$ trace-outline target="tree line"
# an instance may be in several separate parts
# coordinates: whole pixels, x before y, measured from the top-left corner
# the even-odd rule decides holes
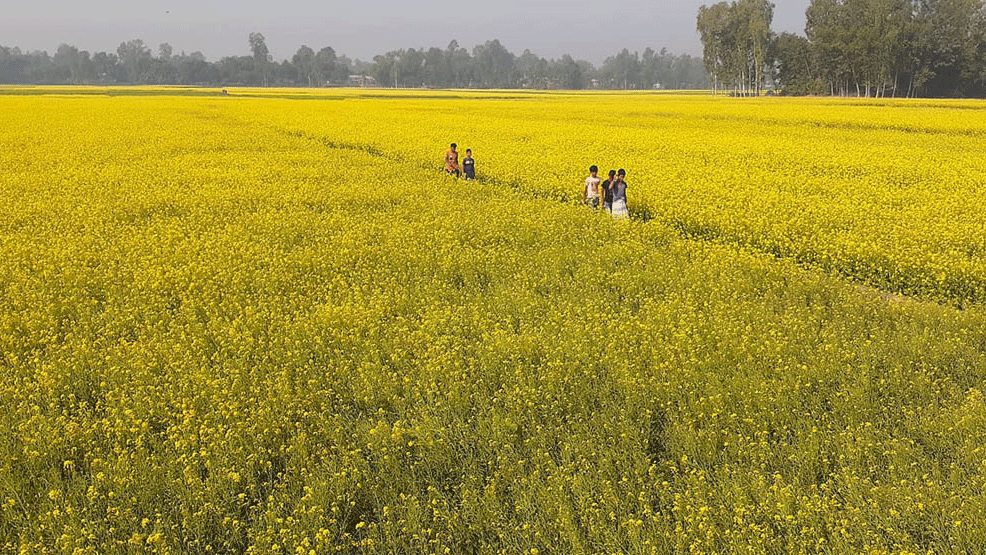
[[[737,0],[700,7],[696,24],[703,44],[703,61],[715,89],[727,89],[736,94],[759,94],[764,87],[776,88],[785,93],[877,97],[892,96],[969,97],[986,95],[986,7],[983,0],[812,0],[807,10],[805,36],[788,33],[776,34],[770,29],[774,6],[766,0]]]
[[[111,84],[297,86],[315,87],[354,84],[388,87],[584,89],[593,88],[622,89],[703,89],[709,87],[708,76],[700,58],[647,48],[642,54],[625,49],[606,59],[600,67],[566,54],[557,59],[546,59],[526,50],[520,55],[513,54],[497,40],[488,41],[469,50],[452,41],[445,47],[400,49],[376,56],[370,61],[353,60],[328,47],[317,49],[302,45],[291,58],[279,61],[273,60],[262,33],[251,33],[248,38],[249,54],[225,57],[211,63],[201,52],[176,53],[170,44],[161,44],[155,52],[139,38],[121,43],[115,52],[90,52],[62,43],[52,56],[45,51],[22,52],[19,48],[0,46],[0,84]]]

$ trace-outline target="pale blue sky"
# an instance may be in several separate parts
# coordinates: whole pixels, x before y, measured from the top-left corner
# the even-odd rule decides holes
[[[209,59],[249,53],[247,35],[252,31],[262,32],[275,59],[289,58],[302,43],[317,49],[327,45],[350,57],[368,59],[375,54],[399,48],[445,46],[454,38],[467,49],[488,39],[499,38],[507,48],[519,55],[526,47],[543,57],[557,57],[565,53],[597,63],[624,47],[641,51],[648,46],[699,55],[701,49],[694,22],[699,6],[713,1],[617,0],[590,2],[562,2],[554,0],[532,3],[521,0],[447,1],[436,0],[340,2],[321,0],[222,0],[205,2],[190,0],[98,0],[90,2],[59,0],[21,1],[5,7],[0,22],[0,45],[53,51],[64,41],[83,49],[115,51],[120,42],[140,37],[156,51],[158,43],[169,42],[176,52],[202,51]],[[774,30],[803,33],[804,12],[810,0],[776,0]]]

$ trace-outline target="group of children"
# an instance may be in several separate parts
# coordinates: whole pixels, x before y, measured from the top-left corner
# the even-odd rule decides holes
[[[466,154],[460,167],[457,148],[457,144],[452,143],[449,150],[445,156],[445,162],[446,172],[457,177],[463,176],[469,180],[475,180],[475,161],[472,157],[471,149],[466,149]]]
[[[587,205],[594,209],[598,209],[601,201],[603,209],[617,218],[622,219],[628,218],[626,190],[627,186],[625,179],[626,173],[625,169],[613,170],[608,171],[608,178],[604,181],[598,177],[598,168],[595,164],[589,168],[591,174],[585,181],[583,192],[583,204]]]
[[[608,179],[603,180],[598,177],[598,168],[595,164],[589,168],[590,176],[586,179],[583,191],[583,204],[587,205],[594,209],[599,209],[601,201],[603,210],[617,218],[622,219],[628,218],[626,189],[627,185],[625,178],[627,172],[623,169],[608,171]],[[472,156],[471,149],[466,149],[465,157],[460,166],[457,145],[453,142],[445,155],[445,169],[447,173],[456,177],[463,177],[468,180],[475,180],[475,161]]]

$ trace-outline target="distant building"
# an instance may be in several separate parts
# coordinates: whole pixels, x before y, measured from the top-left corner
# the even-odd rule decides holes
[[[347,83],[349,86],[365,88],[373,87],[377,87],[377,82],[374,77],[366,75],[350,75]]]

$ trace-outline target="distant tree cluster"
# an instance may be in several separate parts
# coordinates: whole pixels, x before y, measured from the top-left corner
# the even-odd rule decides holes
[[[628,89],[702,89],[710,85],[701,59],[648,48],[641,55],[626,49],[608,59],[598,69],[588,62],[565,55],[558,59],[545,59],[527,50],[518,57],[496,40],[488,41],[468,51],[453,40],[446,48],[402,49],[375,56],[371,62],[350,59],[327,47],[316,50],[304,44],[289,60],[274,61],[262,33],[251,33],[248,38],[250,55],[226,57],[210,63],[201,52],[175,54],[169,43],[161,44],[155,54],[142,40],[137,39],[122,43],[115,53],[99,52],[94,54],[63,43],[52,56],[44,51],[22,52],[19,48],[0,46],[0,84],[164,84],[185,85],[320,86],[354,84],[390,87],[582,89],[591,88]]]
[[[806,35],[802,36],[789,33],[775,34],[770,30],[773,7],[767,0],[738,0],[701,7],[696,21],[703,45],[703,60],[714,87],[723,86],[741,94],[747,92],[758,93],[762,87],[769,84],[788,94],[817,94],[869,96],[920,96],[949,97],[986,95],[986,7],[983,0],[812,0],[806,12]]]
[[[700,59],[687,55],[674,55],[663,48],[659,53],[648,47],[641,55],[626,49],[606,59],[599,69],[586,60],[576,60],[567,54],[558,59],[546,59],[526,50],[519,56],[514,55],[496,39],[477,46],[470,52],[453,40],[444,50],[440,48],[399,50],[376,56],[371,69],[373,78],[382,86],[422,87],[569,89],[605,88],[610,89],[694,89],[708,87],[708,78]]]
[[[352,62],[344,57],[338,57],[330,46],[316,52],[306,46],[302,46],[291,61],[273,62],[262,33],[250,33],[249,38],[250,55],[226,57],[212,63],[200,52],[175,54],[171,45],[166,43],[159,45],[156,55],[140,38],[120,44],[115,53],[99,52],[93,54],[66,44],[60,45],[53,56],[44,51],[22,52],[19,48],[0,46],[0,84],[102,84],[243,85],[256,86],[305,84],[311,86],[346,82]]]

